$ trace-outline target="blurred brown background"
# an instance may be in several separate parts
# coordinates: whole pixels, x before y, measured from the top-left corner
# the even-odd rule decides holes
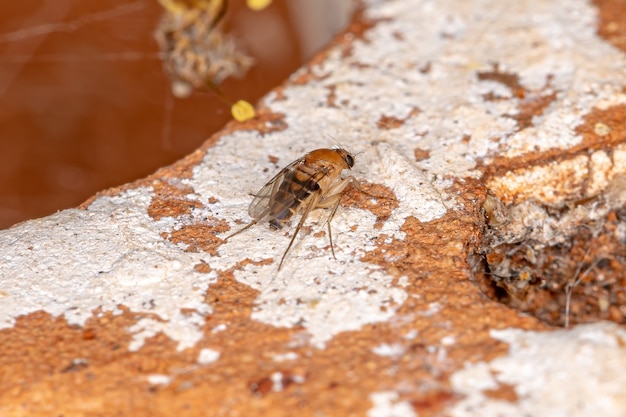
[[[230,119],[230,109],[212,93],[195,93],[185,100],[172,97],[170,80],[163,71],[158,48],[153,35],[164,9],[154,0],[24,0],[19,2],[2,1],[0,12],[0,229],[20,221],[49,214],[57,210],[78,205],[97,191],[142,177],[192,151]],[[278,0],[262,11],[252,11],[241,1],[230,1],[224,27],[235,34],[244,50],[256,60],[257,65],[242,79],[228,79],[222,85],[223,92],[233,100],[244,99],[254,104],[267,91],[281,82],[338,31],[349,22],[352,6],[351,0]]]

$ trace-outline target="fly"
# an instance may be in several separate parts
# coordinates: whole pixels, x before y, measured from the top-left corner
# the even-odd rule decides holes
[[[253,221],[243,228],[228,236],[226,240],[246,230],[256,224],[267,221],[272,229],[281,229],[283,225],[288,224],[293,216],[302,213],[294,233],[281,259],[278,270],[280,270],[287,254],[292,246],[301,228],[312,210],[318,208],[331,208],[327,221],[330,244],[333,257],[336,258],[332,239],[330,222],[335,214],[342,198],[342,194],[347,185],[352,182],[360,189],[355,177],[351,176],[343,178],[341,174],[343,170],[350,170],[354,164],[354,156],[348,151],[342,148],[332,149],[323,148],[312,151],[285,167],[253,196],[248,212]]]

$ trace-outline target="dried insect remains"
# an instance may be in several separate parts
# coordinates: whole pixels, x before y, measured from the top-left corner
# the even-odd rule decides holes
[[[312,151],[284,168],[254,195],[248,210],[249,215],[254,219],[250,224],[228,236],[226,240],[244,231],[258,223],[268,221],[271,227],[275,229],[281,229],[284,224],[288,224],[293,216],[302,213],[294,233],[281,259],[278,270],[280,270],[287,254],[294,242],[296,237],[311,211],[316,208],[331,208],[327,221],[330,244],[333,257],[335,256],[330,223],[340,203],[344,189],[351,182],[362,192],[356,178],[352,176],[341,177],[342,171],[354,167],[354,156],[348,151],[342,148],[334,149],[323,148]]]
[[[230,76],[242,76],[253,65],[253,60],[238,49],[232,36],[224,32],[219,25],[227,11],[228,5],[227,0],[208,0],[187,2],[180,0],[158,0],[166,12],[155,34],[156,39],[163,53],[165,70],[172,80],[174,94],[178,97],[188,97],[193,89],[202,89],[208,87],[219,95],[223,96],[217,85]]]
[[[240,51],[231,35],[223,31],[220,24],[228,9],[228,0],[158,0],[166,12],[155,34],[156,39],[162,52],[164,68],[172,80],[172,93],[179,98],[187,97],[195,90],[211,89],[223,101],[229,105],[234,118],[239,121],[245,121],[255,116],[253,105],[244,100],[238,100],[233,103],[222,91],[219,86],[226,78],[243,76],[254,63],[253,59]]]

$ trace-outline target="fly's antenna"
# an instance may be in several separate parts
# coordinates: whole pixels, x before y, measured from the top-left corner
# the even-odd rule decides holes
[[[331,138],[336,144],[339,150],[340,149],[346,149],[341,142],[340,142],[333,136],[329,134],[326,135]]]
[[[351,151],[353,150],[349,149],[345,146],[338,140],[333,136],[329,134],[326,135],[331,138],[336,144],[337,145],[337,149],[342,149],[347,151],[350,155],[355,156],[357,156]],[[363,152],[358,152],[361,153]]]

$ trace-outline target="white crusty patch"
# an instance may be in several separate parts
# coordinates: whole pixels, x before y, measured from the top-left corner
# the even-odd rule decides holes
[[[216,361],[220,358],[221,354],[219,351],[213,349],[207,348],[203,348],[200,352],[198,356],[197,362],[204,365],[212,363]]]
[[[100,197],[86,210],[68,210],[0,232],[0,327],[12,326],[18,316],[42,310],[55,316],[64,315],[71,324],[84,324],[96,310],[119,312],[118,306],[125,306],[132,312],[153,314],[127,330],[133,334],[132,349],[139,349],[145,339],[161,331],[178,342],[179,350],[198,342],[205,317],[211,310],[204,297],[219,270],[228,270],[247,257],[255,261],[274,260],[270,265],[249,265],[234,274],[236,279],[259,290],[253,318],[277,326],[303,325],[316,345],[322,346],[339,332],[358,329],[365,324],[389,319],[407,296],[383,270],[358,260],[375,246],[372,240],[382,234],[402,239],[399,229],[409,215],[426,222],[440,217],[457,204],[446,190],[455,181],[478,177],[477,163],[488,164],[495,155],[513,157],[526,152],[568,147],[581,142],[574,130],[594,107],[625,103],[626,61],[624,54],[596,35],[596,11],[588,0],[571,0],[502,2],[497,0],[366,1],[366,17],[380,20],[364,34],[365,40],[354,40],[349,54],[340,46],[330,50],[323,62],[307,70],[324,77],[302,84],[285,86],[280,97],[273,92],[263,102],[271,111],[285,114],[286,131],[263,134],[243,130],[221,138],[185,182],[196,192],[188,197],[205,203],[206,209],[194,209],[188,217],[155,221],[146,214],[153,193],[149,187],[129,190],[116,197]],[[219,246],[219,256],[184,252],[185,245],[172,244],[159,236],[189,224],[206,222],[209,216],[225,220],[233,229],[250,220],[246,212],[251,196],[284,165],[316,148],[334,146],[332,136],[357,155],[352,174],[361,180],[387,185],[397,193],[401,204],[379,231],[374,229],[375,216],[358,208],[340,209],[332,223],[338,260],[331,258],[327,236],[316,237],[304,233],[298,238],[280,273],[275,270],[289,239],[261,224]],[[501,83],[478,80],[477,71],[492,71],[496,62],[502,72],[518,75],[521,85],[532,94],[556,94],[556,99],[522,132],[514,119],[521,100]],[[324,230],[325,210],[309,216],[313,232]],[[396,127],[378,126],[383,117],[406,119]],[[212,273],[204,274],[193,269],[202,259],[211,265]],[[605,175],[596,171],[593,180],[600,184]],[[331,89],[335,92],[334,106],[327,105]],[[428,157],[414,160],[417,147]],[[269,154],[280,158],[277,166],[268,160]],[[495,101],[484,99],[490,93],[501,98]],[[599,170],[607,164],[598,155]],[[207,205],[210,196],[219,202]]]
[[[565,416],[576,417],[593,416],[614,417],[622,416],[626,405],[626,375],[623,371],[626,366],[626,329],[608,321],[594,324],[578,326],[570,330],[559,330],[547,332],[524,331],[515,329],[492,331],[491,336],[510,345],[508,355],[487,363],[468,364],[465,368],[453,374],[450,379],[453,389],[465,397],[449,409],[446,414],[455,417],[485,416],[490,417],[528,415],[533,416]],[[496,390],[503,384],[512,386],[518,398],[514,403],[487,396],[484,390]]]
[[[121,313],[117,306],[123,305],[131,311],[153,314],[156,318],[144,318],[128,330],[134,337],[130,346],[131,350],[138,350],[146,339],[161,331],[179,343],[179,350],[192,346],[202,337],[200,328],[204,322],[204,315],[211,312],[211,307],[204,302],[204,289],[217,278],[215,273],[207,274],[195,272],[194,266],[209,255],[183,252],[180,248],[160,237],[159,233],[177,227],[170,217],[155,221],[147,215],[151,190],[145,187],[127,191],[115,197],[100,197],[87,210],[69,209],[45,218],[23,223],[0,233],[0,289],[3,295],[0,299],[0,328],[12,326],[18,317],[41,309],[55,316],[64,315],[70,324],[83,325],[99,307],[102,313],[109,311]],[[197,311],[186,315],[181,314],[182,308]]]
[[[367,411],[367,417],[417,417],[417,414],[411,405],[409,401],[400,399],[399,393],[395,391],[383,391],[370,394],[369,399],[373,406]]]
[[[374,230],[376,219],[370,212],[355,208],[338,210],[331,224],[337,260],[333,259],[325,225],[330,210],[316,210],[310,214],[306,224],[312,227],[312,233],[326,232],[320,237],[300,233],[279,272],[278,263],[288,244],[295,227],[287,227],[280,231],[271,230],[267,224],[259,224],[229,240],[219,248],[220,257],[211,260],[211,267],[221,270],[232,268],[241,260],[247,258],[257,262],[273,259],[269,265],[248,265],[234,273],[236,279],[260,291],[252,317],[265,323],[283,327],[304,326],[311,336],[310,342],[320,348],[337,333],[360,329],[363,325],[389,319],[408,296],[405,291],[392,285],[393,277],[358,260],[368,251],[376,249],[374,239],[382,233],[398,232],[405,219],[398,216],[388,222],[390,231]],[[279,171],[268,159],[267,155],[276,155],[284,139],[277,135],[269,135],[254,153],[247,153],[247,163],[242,165],[239,142],[253,143],[256,133],[239,131],[232,139],[209,151],[201,164],[195,168],[193,178],[185,181],[201,195],[215,195],[220,201],[209,208],[214,216],[226,218],[234,231],[243,226],[234,222],[239,219],[249,223],[247,208],[251,200],[250,193],[254,193]],[[376,182],[382,171],[382,164],[373,148],[357,156],[355,168],[352,173],[360,180]],[[306,145],[297,142],[289,156],[280,161],[281,168],[315,148],[333,146],[326,138],[311,138]],[[224,167],[233,167],[228,178],[238,187],[222,180]],[[358,145],[352,140],[342,140],[342,145],[350,149]],[[266,167],[268,172],[262,177],[257,175],[251,176],[251,172],[262,172]],[[364,170],[365,160],[372,163]],[[223,234],[225,238],[232,230]]]
[[[428,222],[441,217],[448,211],[443,201],[442,193],[433,186],[432,179],[429,179],[424,171],[418,169],[416,165],[405,156],[400,153],[387,143],[378,143],[377,149],[383,169],[384,183],[392,189],[399,202],[399,207],[392,213],[391,218],[395,220],[394,225],[405,220],[409,216],[413,216],[422,222]],[[388,229],[383,225],[383,230]]]
[[[487,185],[490,190],[506,203],[523,201],[531,199],[546,205],[561,205],[565,201],[574,201],[589,197],[601,195],[607,188],[615,177],[626,174],[626,145],[619,145],[612,148],[610,157],[605,150],[599,150],[589,155],[582,155],[545,165],[541,165],[515,171],[510,171],[499,177],[491,178]]]
[[[172,377],[162,374],[151,374],[146,377],[146,379],[150,384],[155,385],[163,385],[165,386],[170,384],[172,380]]]

